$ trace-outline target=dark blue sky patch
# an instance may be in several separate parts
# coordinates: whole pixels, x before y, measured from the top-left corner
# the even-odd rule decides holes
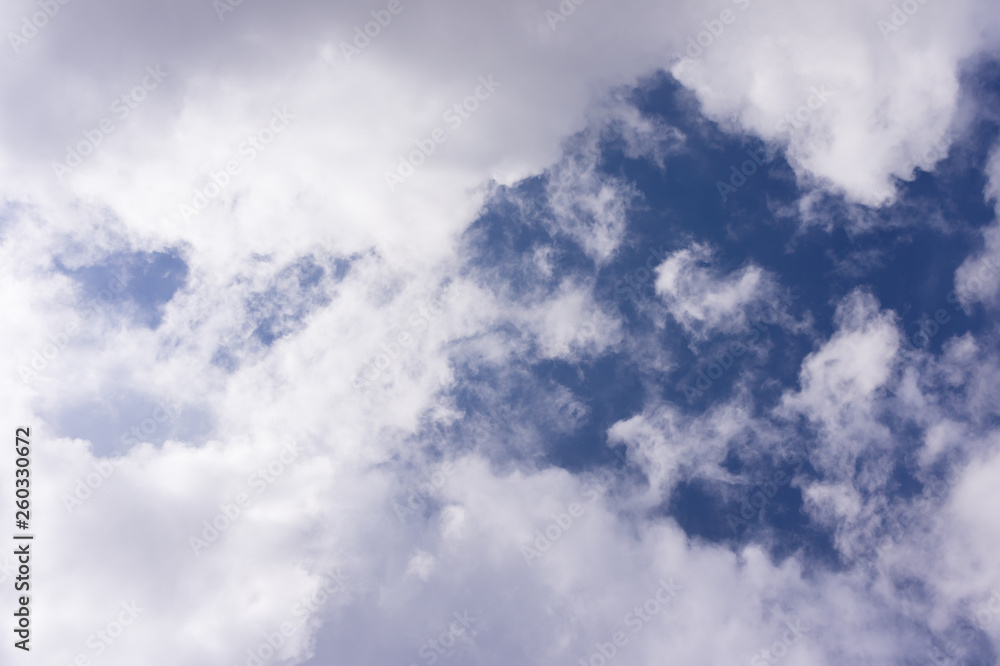
[[[675,487],[663,510],[663,515],[674,517],[680,526],[690,536],[717,543],[735,539],[735,532],[731,532],[726,523],[727,506],[722,495],[713,491],[706,482],[699,479],[680,481]]]
[[[745,330],[733,335],[718,336],[700,347],[696,353],[687,346],[674,345],[673,352],[679,366],[663,384],[660,396],[667,401],[682,406],[683,411],[693,414],[700,414],[721,403],[728,401],[741,389],[748,388],[755,397],[757,408],[766,411],[776,404],[784,388],[795,385],[803,359],[814,350],[813,340],[806,334],[789,332],[776,324],[756,320]]]
[[[607,133],[598,169],[635,187],[641,203],[629,209],[627,236],[611,260],[598,268],[575,240],[546,225],[548,203],[544,178],[533,178],[499,193],[465,236],[466,275],[519,305],[551,296],[566,280],[592,285],[597,306],[620,316],[628,342],[595,358],[539,361],[535,350],[487,372],[468,363],[457,363],[458,386],[470,386],[466,395],[491,394],[509,408],[522,433],[529,429],[546,452],[539,462],[577,471],[626,465],[607,444],[607,427],[640,413],[645,405],[666,399],[687,416],[698,416],[729,400],[746,403],[754,417],[768,423],[785,390],[798,390],[802,362],[836,332],[835,315],[838,303],[859,286],[871,290],[883,308],[895,310],[912,347],[939,353],[947,340],[970,331],[980,334],[989,323],[980,311],[968,316],[948,300],[957,267],[982,244],[980,230],[995,218],[982,193],[984,163],[998,127],[990,112],[970,123],[934,173],[920,173],[914,183],[901,183],[898,203],[879,209],[864,208],[827,194],[816,202],[808,225],[797,213],[801,194],[785,157],[755,140],[727,134],[702,116],[695,99],[666,74],[650,81],[632,97],[642,112],[686,134],[685,149],[668,155],[664,166],[625,157],[622,143]],[[785,312],[799,321],[812,320],[812,329],[794,333],[768,320],[758,338],[748,343],[746,331],[693,341],[675,321],[657,322],[663,310],[653,287],[655,276],[646,267],[652,252],[657,266],[663,257],[699,242],[716,250],[713,266],[723,276],[751,264],[771,273],[793,297]],[[736,547],[744,537],[764,543],[779,560],[802,549],[825,566],[839,567],[830,534],[807,520],[798,488],[783,486],[754,517],[759,531],[734,536],[724,519],[739,492],[753,493],[753,487],[724,487],[697,479],[679,485],[661,508],[691,535]],[[882,491],[904,502],[922,492],[911,454],[923,434],[887,416],[883,421],[891,437],[905,443],[896,459],[862,456],[861,464],[890,464],[891,474]],[[749,480],[774,471],[768,450],[818,446],[822,440],[814,425],[800,419],[782,426],[784,443],[751,443],[751,453],[727,457],[725,467]],[[569,431],[551,396],[569,393],[585,415]],[[735,191],[721,197],[717,184],[756,156],[757,169]],[[653,371],[640,355],[651,350],[676,364],[670,372]],[[734,341],[744,342],[748,352],[728,359]],[[543,251],[553,272],[545,274],[534,260]],[[703,376],[696,400],[684,390]]]
[[[548,442],[545,459],[547,463],[567,469],[575,473],[598,466],[615,464],[616,453],[609,449],[606,432],[616,422],[630,418],[642,410],[644,397],[638,373],[627,356],[617,353],[604,356],[594,361],[578,365],[560,361],[546,361],[533,366],[532,373],[542,383],[552,383],[570,390],[583,417],[573,432],[544,431],[544,441]]]
[[[911,462],[900,456],[894,462],[893,470],[889,485],[887,489],[890,494],[903,500],[908,500],[916,498],[923,490],[924,486],[915,475]]]
[[[545,197],[543,179],[535,178],[524,181],[511,191],[502,188],[495,201],[488,203],[485,212],[465,233],[461,255],[467,258],[468,269],[465,274],[474,278],[482,285],[515,302],[529,303],[543,296],[551,295],[567,277],[575,275],[592,275],[595,265],[581,247],[565,235],[553,236],[545,222],[546,212],[542,204]],[[553,269],[551,276],[546,274],[535,260],[536,252],[543,252]],[[528,206],[525,212],[507,196],[526,202]]]
[[[840,567],[830,536],[822,529],[812,524],[805,512],[801,491],[786,480],[782,483],[772,470],[766,468],[761,472],[773,472],[758,475],[760,483],[731,485],[721,484],[697,478],[679,482],[665,503],[658,511],[659,515],[673,517],[689,536],[738,550],[753,543],[763,546],[775,561],[781,561],[804,550],[808,564],[836,570]]]

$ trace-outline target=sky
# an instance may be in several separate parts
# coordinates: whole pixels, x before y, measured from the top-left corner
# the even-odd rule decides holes
[[[234,0],[15,0],[0,7],[0,188],[0,385],[5,433],[31,427],[31,652],[6,633],[0,664],[249,666],[330,664],[607,666],[611,664],[988,665],[1000,662],[1000,221],[1000,12],[991,0],[698,1],[517,0],[491,4],[420,0],[345,2]],[[19,605],[13,539],[0,553],[0,608],[11,615]],[[0,512],[14,518],[15,455],[0,456]]]

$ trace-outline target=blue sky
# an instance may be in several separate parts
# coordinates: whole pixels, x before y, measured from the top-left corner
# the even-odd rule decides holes
[[[994,515],[1000,471],[1000,354],[996,316],[1000,305],[1000,59],[1000,22],[987,1],[805,4],[788,1],[556,3],[523,0],[494,7],[403,3],[126,3],[106,0],[93,5],[15,3],[1,12],[13,35],[0,76],[10,111],[0,122],[0,162],[5,190],[0,237],[8,426],[32,425],[38,543],[36,659],[69,664],[498,664],[993,664],[1000,653],[1000,526]],[[14,604],[5,561],[0,560],[0,601]],[[112,126],[100,124],[125,97],[132,110]],[[123,603],[142,608],[134,624],[119,623]],[[28,663],[8,644],[0,663]]]

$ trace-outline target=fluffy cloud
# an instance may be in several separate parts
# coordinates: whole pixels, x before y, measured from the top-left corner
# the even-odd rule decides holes
[[[8,111],[0,125],[0,171],[4,191],[0,275],[5,360],[0,389],[11,420],[34,427],[38,543],[37,656],[56,664],[98,654],[90,643],[133,601],[142,611],[101,653],[102,663],[247,663],[287,621],[296,628],[276,653],[283,659],[418,662],[446,630],[463,658],[524,663],[577,663],[629,631],[629,659],[716,663],[749,659],[781,640],[791,650],[787,663],[837,663],[911,655],[895,605],[882,614],[862,584],[824,573],[817,582],[794,557],[778,563],[760,548],[695,542],[657,510],[682,479],[718,473],[729,440],[748,427],[779,448],[788,444],[780,425],[758,420],[746,393],[697,419],[657,400],[638,416],[606,425],[613,442],[624,443],[642,478],[589,476],[549,468],[537,459],[544,437],[523,422],[464,448],[439,433],[477,417],[455,397],[459,362],[498,366],[520,359],[568,362],[626,349],[621,317],[593,294],[594,280],[562,280],[544,248],[526,260],[558,286],[523,300],[464,275],[459,238],[501,187],[547,172],[544,225],[575,242],[598,268],[608,266],[624,244],[636,192],[625,176],[599,170],[602,141],[659,167],[685,148],[683,136],[622,101],[622,89],[665,67],[715,16],[698,3],[409,4],[349,59],[343,50],[382,8],[310,2],[292,6],[243,3],[219,15],[211,2],[66,3],[34,31],[24,27],[40,9],[29,1],[4,6],[0,19],[26,41],[5,52],[0,84]],[[954,113],[958,64],[993,35],[992,17],[971,25],[984,2],[927,5],[884,40],[876,21],[893,10],[859,2],[821,5],[733,3],[737,18],[679,77],[722,125],[786,145],[801,182],[875,204],[895,176],[906,177]],[[879,391],[892,377],[899,342],[891,317],[861,293],[841,304],[836,333],[803,364],[801,389],[787,394],[783,409],[823,429],[833,450],[859,453],[858,433],[877,424]],[[694,245],[668,256],[655,284],[670,313],[696,341],[741,330],[757,315],[781,322],[777,278],[752,264],[728,273],[711,265],[708,245]],[[996,541],[974,509],[989,498],[985,474],[963,475],[948,506],[963,552],[942,551],[955,603],[995,584],[995,571],[964,579],[963,568],[982,564]],[[160,252],[179,258],[189,272],[160,279],[169,296],[152,304],[90,294],[73,271],[94,268],[108,285],[117,256]],[[968,339],[952,345],[935,385],[975,380],[968,413],[951,414],[958,428],[988,422],[995,385],[971,367],[986,341]],[[805,488],[808,510],[840,517],[862,514],[858,491],[846,483]],[[588,416],[565,387],[527,407],[568,413],[552,420],[563,435]],[[402,525],[393,505],[447,463],[455,467]],[[776,126],[824,84],[834,94],[797,126]],[[523,549],[555,522],[560,535],[538,561],[526,562]],[[930,461],[955,447],[941,424],[927,437]],[[842,481],[848,470],[818,456],[813,462]],[[656,600],[670,578],[683,588],[667,602]],[[787,621],[810,627],[789,645]],[[965,304],[992,294],[959,289]],[[169,422],[158,418],[160,401],[175,406]],[[281,461],[288,444],[302,447],[294,461]],[[5,584],[0,601],[10,609],[13,591]],[[0,473],[11,479],[13,462],[3,457]],[[476,621],[451,630],[467,610]],[[573,504],[586,507],[565,529]],[[553,30],[548,11],[565,13]],[[931,570],[913,553],[915,572]]]
[[[801,376],[801,390],[795,394],[786,395],[782,407],[786,410],[800,412],[829,431],[833,440],[840,442],[850,441],[849,433],[858,434],[862,428],[870,425],[870,409],[877,390],[885,385],[891,375],[894,359],[900,345],[899,335],[891,314],[880,312],[877,300],[862,291],[854,291],[837,307],[836,318],[839,330],[830,341],[804,361]]]
[[[893,178],[912,179],[915,166],[928,170],[945,154],[936,147],[947,133],[957,107],[959,91],[958,77],[962,61],[983,50],[991,50],[997,37],[997,17],[984,12],[985,5],[974,0],[947,5],[930,2],[847,2],[834,4],[764,3],[748,0],[734,0],[724,6],[731,22],[723,23],[720,12],[704,11],[706,37],[692,29],[691,38],[709,43],[702,49],[687,44],[689,58],[676,63],[673,72],[697,92],[708,114],[723,123],[788,147],[788,156],[804,188],[831,188],[865,205],[882,204],[895,196]]]

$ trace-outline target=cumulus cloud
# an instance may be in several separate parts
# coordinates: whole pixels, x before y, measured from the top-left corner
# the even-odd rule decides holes
[[[880,312],[877,300],[872,296],[861,291],[854,291],[837,307],[836,318],[838,330],[832,339],[804,361],[801,376],[801,390],[794,394],[786,395],[782,406],[787,410],[801,412],[815,422],[836,433],[838,442],[850,439],[840,437],[845,429],[856,428],[862,424],[877,390],[885,385],[891,375],[894,359],[900,345],[899,334],[891,314]]]
[[[904,12],[896,2],[847,2],[834,5],[772,4],[735,0],[724,5],[730,22],[722,23],[720,12],[704,11],[704,20],[712,24],[692,30],[692,41],[703,40],[708,46],[685,44],[686,59],[676,62],[673,72],[697,92],[708,114],[726,124],[784,146],[803,188],[831,188],[864,205],[879,205],[894,198],[893,178],[912,179],[915,166],[929,171],[944,154],[937,146],[948,130],[958,104],[961,62],[982,50],[991,51],[997,39],[997,18],[984,12],[985,5],[972,1],[949,5],[911,2]],[[783,38],[760,38],[761,34],[782,34]]]
[[[896,379],[900,340],[892,315],[861,291],[840,304],[833,334],[802,362],[799,388],[786,392],[776,417],[762,416],[747,389],[700,417],[655,397],[622,420],[601,405],[581,405],[570,386],[603,357],[658,358],[647,374],[670,372],[669,354],[651,337],[628,343],[624,306],[602,302],[601,281],[623,249],[641,197],[626,168],[609,170],[600,157],[609,145],[671,179],[671,158],[691,149],[685,136],[625,97],[706,31],[722,30],[693,62],[673,71],[721,126],[784,146],[803,188],[879,204],[895,178],[934,165],[926,150],[953,120],[961,61],[985,48],[997,27],[985,1],[924,6],[884,38],[878,25],[891,5],[724,2],[737,21],[725,24],[701,3],[546,3],[527,0],[495,6],[401,4],[399,12],[340,3],[69,2],[30,29],[40,5],[25,0],[3,6],[0,19],[14,35],[2,63],[0,271],[4,358],[0,392],[12,421],[32,424],[37,508],[37,658],[70,664],[82,653],[108,664],[214,664],[272,660],[416,663],[435,653],[474,662],[576,663],[611,645],[636,662],[735,663],[784,642],[791,663],[845,663],[913,657],[927,642],[900,640],[943,618],[924,607],[913,619],[850,577],[815,573],[804,560],[773,558],[764,547],[695,541],[663,509],[678,486],[699,476],[724,485],[748,480],[720,469],[741,432],[754,432],[768,452],[789,450],[788,424],[800,415],[826,439],[810,463],[829,475],[829,485],[800,481],[806,509],[823,525],[859,524],[889,502],[868,501],[849,476],[864,446],[885,441],[881,389]],[[656,295],[696,345],[762,320],[805,331],[786,314],[779,277],[753,263],[722,269],[710,244],[697,242],[672,252],[657,269]],[[943,515],[921,517],[951,544],[925,559],[916,540],[897,558],[927,585],[934,562],[947,565],[939,587],[953,605],[982,602],[998,575],[988,558],[997,536],[977,508],[990,501],[991,450],[958,470]],[[900,373],[894,407],[912,416],[937,388],[969,385],[964,405],[926,411],[922,475],[959,449],[960,432],[987,442],[997,384],[976,362],[992,341],[972,336],[950,343],[931,376]],[[572,242],[595,268],[589,278],[571,274],[544,242],[509,243],[534,282],[517,293],[510,267],[470,266],[462,255],[472,223],[524,181],[539,186],[539,209],[507,197],[552,235]],[[572,440],[585,425],[625,448],[636,477],[555,468],[542,456],[548,435],[524,415],[544,415],[552,435]],[[501,389],[523,390],[514,418],[476,441],[459,441],[481,417],[461,380],[468,371],[497,372]],[[178,267],[143,273],[142,298],[113,287],[120,256],[168,256]],[[965,305],[995,297],[996,277],[976,287],[977,263],[958,271],[958,294]],[[131,604],[138,616],[112,643],[98,637]],[[837,534],[842,553],[862,551],[862,529]],[[415,494],[422,498],[402,522],[394,504]],[[10,456],[0,459],[0,475],[14,477]],[[13,590],[4,584],[0,602],[12,608]]]

